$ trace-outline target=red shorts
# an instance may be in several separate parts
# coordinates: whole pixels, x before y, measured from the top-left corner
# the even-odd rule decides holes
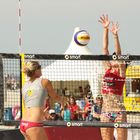
[[[21,120],[20,125],[20,130],[25,133],[27,132],[25,131],[29,128],[36,127],[43,127],[43,123],[33,122]]]

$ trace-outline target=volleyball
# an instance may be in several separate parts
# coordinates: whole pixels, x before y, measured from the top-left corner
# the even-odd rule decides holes
[[[74,36],[74,40],[76,43],[77,44],[81,46],[85,46],[89,43],[90,37],[89,33],[85,30],[83,30],[76,32],[76,34]]]

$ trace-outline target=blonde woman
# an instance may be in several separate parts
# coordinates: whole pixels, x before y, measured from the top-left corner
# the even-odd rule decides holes
[[[125,108],[123,104],[123,88],[125,81],[126,64],[122,61],[113,60],[111,61],[104,61],[103,65],[104,63],[105,72],[103,76],[102,92],[103,98],[102,110],[101,117],[101,122],[126,122],[126,113]],[[99,22],[103,25],[104,30],[103,37],[103,54],[105,55],[109,55],[109,51],[108,46],[109,43],[108,38],[109,30],[110,30],[112,34],[114,39],[115,49],[114,55],[121,55],[121,50],[118,33],[119,27],[118,23],[112,23],[112,26],[113,27],[109,28],[110,22],[108,18],[108,15],[102,15],[100,18]],[[102,139],[105,140],[114,140],[114,135],[113,137],[114,129],[115,128],[101,128]],[[127,129],[122,128],[118,128],[117,130],[117,134],[118,140],[127,140]]]
[[[43,123],[42,122],[44,119],[44,112],[46,101],[46,97],[48,93],[49,95],[49,96],[58,102],[62,102],[63,98],[57,95],[53,88],[51,82],[47,79],[43,79],[39,77],[43,74],[41,74],[41,65],[36,61],[32,61],[25,63],[23,70],[23,71],[29,78],[29,80],[25,82],[24,87],[23,85],[22,93],[23,99],[25,106],[24,116],[22,118],[20,125],[20,130],[23,135],[25,138],[25,140],[46,140],[48,139],[45,131],[43,127]]]

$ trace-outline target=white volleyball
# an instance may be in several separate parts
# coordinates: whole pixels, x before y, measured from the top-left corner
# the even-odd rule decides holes
[[[77,44],[81,46],[85,46],[89,43],[90,37],[89,33],[85,30],[81,30],[77,32],[76,32],[74,36],[74,40],[76,43]]]

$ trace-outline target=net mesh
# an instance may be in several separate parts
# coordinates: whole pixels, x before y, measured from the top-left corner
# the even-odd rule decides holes
[[[55,115],[52,120],[47,114],[44,125],[51,125],[60,126],[65,125],[80,126],[121,127],[131,127],[129,128],[138,127],[139,129],[140,115],[140,56],[129,56],[129,60],[124,61],[124,57],[120,58],[119,62],[123,64],[127,64],[125,84],[124,84],[122,97],[118,96],[109,96],[110,100],[106,100],[107,96],[102,94],[102,87],[104,83],[103,77],[105,72],[103,61],[106,62],[109,60],[112,61],[113,57],[111,56],[108,57],[99,55],[95,56],[73,55],[44,55],[26,54],[24,61],[28,61],[33,60],[38,61],[41,65],[42,74],[42,78],[46,78],[50,80],[52,84],[54,89],[60,96],[64,96],[68,98],[69,101],[71,97],[74,97],[75,102],[79,109],[77,112],[74,112],[74,117],[67,120],[65,120],[64,114],[61,114],[61,105],[58,105],[54,100],[49,97],[46,100],[46,106],[49,105],[48,115],[53,115],[53,110]],[[5,120],[15,120],[14,117],[7,119],[4,112],[18,106],[21,107],[21,96],[20,92],[21,82],[21,66],[21,61],[20,57],[7,56],[2,56],[2,60],[3,86],[3,92],[0,93],[3,97],[3,111],[4,109],[3,118]],[[106,101],[106,109],[102,110],[102,106],[98,106],[98,102],[102,103],[101,99],[105,105]],[[120,123],[114,121],[118,116],[124,116]],[[115,111],[110,110],[110,106],[114,105]],[[113,82],[108,83],[110,87],[113,86]],[[122,106],[121,109],[115,106]],[[88,105],[85,102],[88,101]]]

